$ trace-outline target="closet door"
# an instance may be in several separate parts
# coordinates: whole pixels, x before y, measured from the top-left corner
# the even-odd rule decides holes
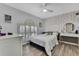
[[[31,35],[34,35],[35,30],[34,26],[31,26]]]
[[[25,26],[24,25],[20,25],[19,33],[21,34],[25,34]]]
[[[29,40],[30,30],[30,26],[28,25],[24,26],[27,28],[25,28],[26,30],[25,32],[26,38],[27,43]]]
[[[24,36],[22,40],[22,43],[25,44],[26,43],[25,34],[25,26],[23,25],[19,25],[19,34],[20,34]]]
[[[35,34],[37,34],[37,26],[35,26]]]

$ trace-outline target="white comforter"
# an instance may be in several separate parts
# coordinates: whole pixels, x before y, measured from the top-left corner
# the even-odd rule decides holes
[[[31,37],[31,41],[39,45],[44,47],[46,51],[46,52],[50,57],[51,55],[51,51],[56,44],[58,44],[57,37],[57,35],[55,34],[53,35],[32,35]]]

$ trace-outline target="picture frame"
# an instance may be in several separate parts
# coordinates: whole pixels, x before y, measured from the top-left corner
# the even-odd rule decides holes
[[[12,19],[11,15],[9,15],[5,14],[5,23],[11,23],[11,17]]]

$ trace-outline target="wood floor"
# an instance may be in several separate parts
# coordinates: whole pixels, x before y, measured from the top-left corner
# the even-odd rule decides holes
[[[63,43],[59,43],[59,45],[55,46],[53,50],[52,51],[52,56],[79,56],[79,47],[77,46],[67,44]],[[41,50],[29,44],[28,45],[24,45],[23,48],[23,56],[46,56],[46,54],[44,50]]]
[[[79,56],[79,47],[77,46],[70,45],[68,44],[63,43],[59,44],[59,45],[55,47],[53,51],[54,51],[52,54],[52,55],[57,56]]]
[[[44,56],[45,53],[43,53],[45,52],[29,44],[25,45],[23,47],[23,56]]]

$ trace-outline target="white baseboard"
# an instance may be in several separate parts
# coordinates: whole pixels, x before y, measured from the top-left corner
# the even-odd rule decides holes
[[[24,42],[26,43],[22,43],[22,45],[25,45],[29,43],[30,42]]]

